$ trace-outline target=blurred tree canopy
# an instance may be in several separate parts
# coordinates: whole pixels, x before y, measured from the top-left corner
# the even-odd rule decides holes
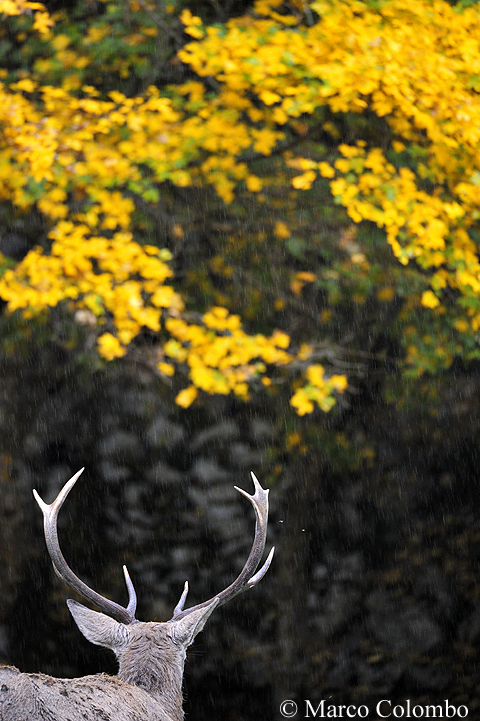
[[[0,235],[1,263],[0,294],[11,332],[3,339],[4,349],[13,353],[19,338],[50,324],[56,312],[71,331],[60,340],[85,350],[94,347],[106,362],[128,355],[143,357],[174,390],[177,404],[188,408],[201,392],[231,394],[247,401],[251,394],[276,393],[282,384],[290,389],[290,403],[299,415],[330,410],[337,400],[343,403],[347,386],[353,391],[367,366],[379,368],[393,379],[386,391],[397,400],[406,392],[402,379],[433,377],[449,368],[455,359],[477,359],[480,318],[479,208],[480,194],[480,10],[468,1],[454,5],[440,0],[296,0],[218,1],[81,0],[64,4],[0,0]]]

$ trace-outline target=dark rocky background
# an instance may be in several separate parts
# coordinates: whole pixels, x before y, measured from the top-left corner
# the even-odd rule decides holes
[[[59,527],[64,554],[77,573],[100,592],[124,604],[126,597],[121,567],[126,562],[137,589],[140,620],[167,620],[188,578],[192,605],[229,585],[244,563],[253,537],[253,512],[232,485],[250,490],[250,469],[272,490],[268,544],[278,547],[271,570],[259,585],[216,612],[190,650],[185,675],[185,708],[191,721],[278,719],[281,699],[373,704],[380,698],[431,704],[446,699],[469,706],[470,718],[479,717],[480,696],[477,691],[480,638],[480,529],[478,460],[480,381],[477,368],[452,370],[432,404],[421,391],[403,408],[386,404],[366,381],[345,409],[319,415],[302,448],[285,446],[286,399],[277,398],[270,407],[213,397],[194,409],[176,409],[167,388],[145,367],[126,363],[95,370],[79,363],[78,357],[50,343],[2,360],[0,380],[0,661],[31,671],[67,677],[116,668],[111,655],[82,639],[64,604],[69,592],[54,577],[44,543],[41,514],[32,497],[32,487],[49,503],[66,480],[83,465],[86,469],[61,513]],[[346,460],[352,443],[363,450],[363,463],[349,464]]]

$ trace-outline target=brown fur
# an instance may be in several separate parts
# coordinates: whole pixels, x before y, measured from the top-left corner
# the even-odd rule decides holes
[[[102,674],[74,679],[59,679],[41,674],[23,674],[13,667],[0,667],[0,721],[171,721],[172,717],[164,707],[162,701],[151,696],[145,691],[122,681],[117,678]]]

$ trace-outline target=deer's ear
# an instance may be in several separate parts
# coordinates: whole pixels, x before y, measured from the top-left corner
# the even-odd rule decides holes
[[[192,643],[195,637],[203,628],[210,615],[218,604],[220,599],[215,598],[210,604],[203,608],[194,609],[184,617],[176,621],[173,621],[172,635],[176,643],[180,644],[186,647]]]
[[[67,603],[69,609],[79,629],[86,639],[94,644],[106,647],[117,653],[125,646],[129,639],[129,635],[127,627],[102,613],[96,612],[73,600],[69,599]]]

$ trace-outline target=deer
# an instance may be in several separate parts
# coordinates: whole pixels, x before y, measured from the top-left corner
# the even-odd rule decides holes
[[[82,468],[65,485],[51,504],[46,504],[34,489],[33,494],[43,514],[46,546],[55,572],[62,582],[99,610],[94,610],[72,599],[67,600],[68,608],[79,630],[89,642],[112,650],[116,656],[119,668],[117,677],[103,673],[70,679],[55,678],[41,673],[23,673],[13,666],[0,666],[0,721],[183,721],[182,692],[183,673],[187,649],[202,630],[213,611],[237,595],[255,586],[265,575],[271,563],[274,551],[273,547],[261,567],[257,570],[263,555],[266,540],[268,516],[268,492],[251,472],[255,492],[251,495],[239,487],[234,488],[252,503],[256,518],[253,544],[244,566],[237,578],[226,588],[208,600],[189,608],[184,608],[189,588],[186,582],[171,619],[165,622],[143,622],[135,619],[137,596],[126,565],[123,569],[129,603],[124,607],[96,592],[75,575],[66,562],[59,545],[57,529],[57,516],[66,498],[84,469]]]

